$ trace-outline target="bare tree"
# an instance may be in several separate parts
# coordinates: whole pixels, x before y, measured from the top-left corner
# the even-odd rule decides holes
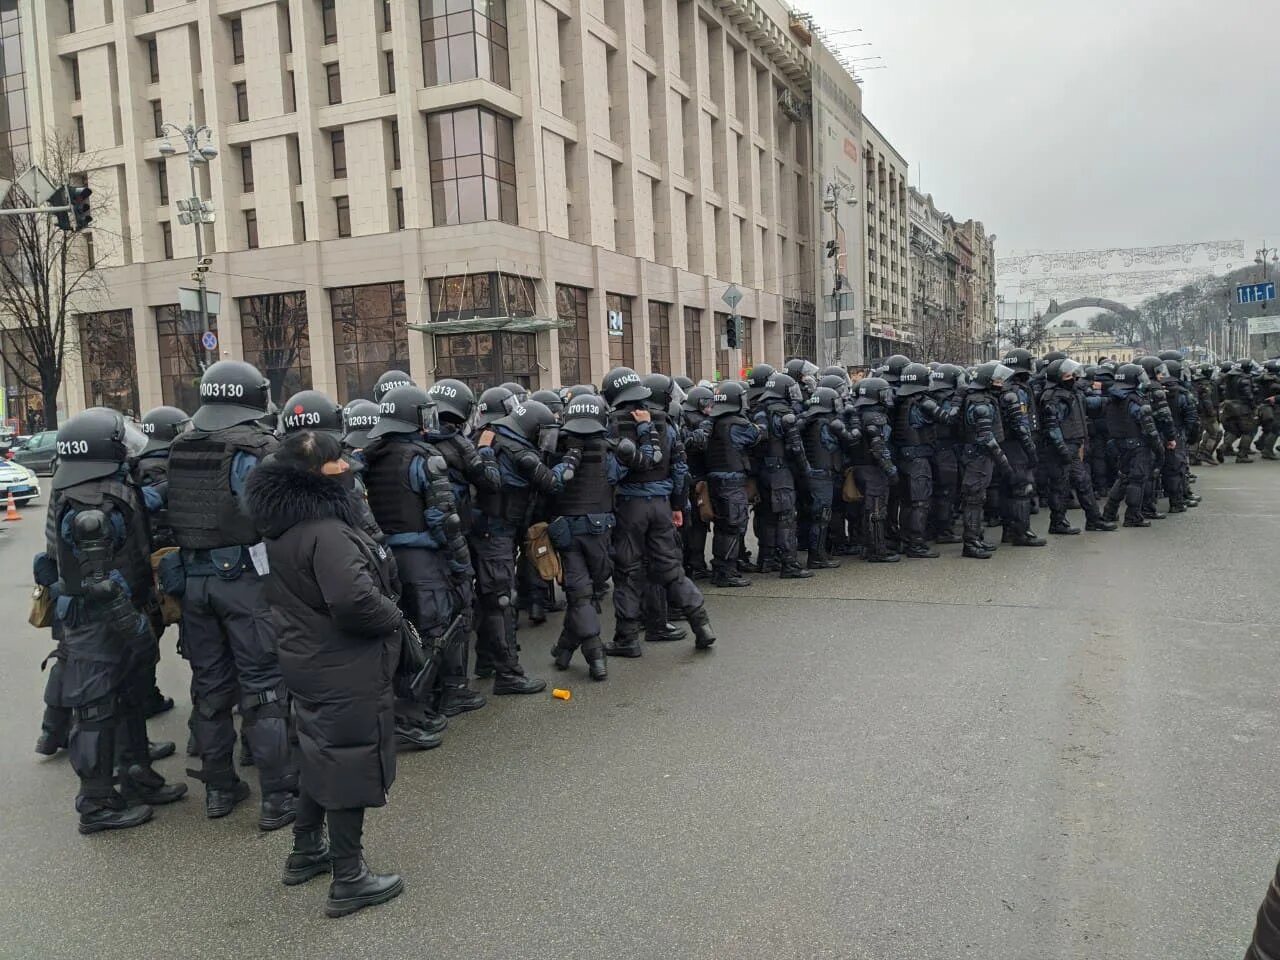
[[[1047,328],[1042,314],[1038,311],[1027,321],[1014,320],[1005,331],[1005,338],[1011,347],[1027,349],[1034,353],[1042,346],[1047,336]]]
[[[15,214],[0,216],[0,327],[5,328],[7,349],[2,358],[9,380],[41,396],[45,429],[58,427],[57,401],[68,355],[75,356],[79,347],[68,327],[71,314],[94,302],[103,290],[102,279],[94,267],[94,252],[89,235],[60,230],[52,216],[45,214]],[[51,134],[45,138],[45,171],[56,184],[87,184],[94,158],[81,153],[72,141]],[[16,188],[10,194],[8,207],[37,206],[45,197],[28,197]],[[111,199],[93,186],[92,209],[99,215]],[[103,237],[103,231],[95,231],[94,236]]]
[[[259,351],[258,366],[270,382],[271,396],[278,405],[286,399],[285,389],[287,385],[293,389],[310,388],[309,378],[299,378],[298,383],[288,384],[288,380],[309,344],[309,333],[305,292],[263,294],[250,297],[242,309],[242,317],[252,321],[252,325],[246,324],[245,333],[246,355],[256,346]]]

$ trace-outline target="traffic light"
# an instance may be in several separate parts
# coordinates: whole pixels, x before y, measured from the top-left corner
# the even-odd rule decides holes
[[[56,227],[69,233],[72,229],[70,217],[70,213],[65,210],[54,213]],[[52,206],[65,206],[69,204],[66,186],[59,188],[54,194],[49,197],[48,203]]]
[[[69,191],[69,202],[72,207],[72,215],[74,219],[74,229],[78,231],[86,229],[92,222],[89,198],[92,193],[91,189],[87,186],[70,186]]]
[[[828,259],[836,257],[838,253],[838,244],[836,240],[830,240],[826,242],[826,256]]]
[[[730,316],[726,319],[725,328],[725,338],[728,349],[736,349],[739,345],[739,319],[735,316]]]

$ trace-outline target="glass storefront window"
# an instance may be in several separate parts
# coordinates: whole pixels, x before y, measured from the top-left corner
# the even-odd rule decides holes
[[[632,308],[633,298],[611,293],[606,295],[606,308],[610,316],[611,328],[609,334],[609,346],[610,362],[612,367],[624,366],[634,368],[634,334],[632,322]],[[622,331],[618,336],[611,327],[616,318],[620,318]]]
[[[162,401],[192,414],[200,404],[199,382],[208,364],[217,360],[217,355],[206,352],[200,339],[205,331],[197,312],[179,310],[177,303],[155,307],[155,312],[160,365]],[[217,334],[217,317],[211,314],[209,330]]]
[[[460,379],[478,393],[507,380],[530,386],[535,378],[537,365],[536,336],[531,333],[495,331],[435,335],[435,348],[438,376]],[[534,282],[531,278],[497,273],[432,278],[427,282],[432,321],[437,321],[534,316],[536,300]]]
[[[338,400],[342,405],[356,398],[369,398],[378,378],[389,369],[408,370],[409,362],[404,287],[401,282],[329,289],[332,313]]]
[[[80,360],[84,378],[86,406],[107,406],[127,415],[140,416],[137,382],[138,378],[132,316],[131,309],[78,314],[76,320],[80,335]]]
[[[557,285],[556,290],[557,317],[563,321],[571,321],[574,326],[559,329],[560,382],[566,386],[587,382],[590,374],[590,340],[586,289],[565,285]]]
[[[505,0],[419,0],[424,76],[427,87],[478,78],[511,88]]]
[[[670,304],[650,300],[649,305],[650,372],[671,373],[670,322]]]
[[[434,225],[449,225],[492,220],[515,224],[517,220],[513,120],[481,108],[473,107],[432,114],[427,117]]]
[[[270,382],[272,400],[278,405],[297,391],[310,388],[312,383],[310,362],[309,333],[305,291],[250,296],[237,299],[241,320],[245,361],[257,367]]]
[[[685,375],[695,380],[702,379],[702,310],[691,307],[684,307],[685,335]]]

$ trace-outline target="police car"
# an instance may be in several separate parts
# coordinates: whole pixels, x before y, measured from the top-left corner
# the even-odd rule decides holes
[[[27,467],[15,462],[0,460],[0,506],[11,492],[17,505],[23,506],[40,495],[40,486],[36,474]]]

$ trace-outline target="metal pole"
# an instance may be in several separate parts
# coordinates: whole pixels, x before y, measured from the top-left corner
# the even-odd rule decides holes
[[[195,230],[196,249],[198,266],[203,259],[203,221],[199,211],[198,187],[195,162],[189,154],[188,159],[192,200],[196,211],[193,215],[193,226]],[[209,331],[209,318],[207,304],[205,271],[199,269],[198,294],[201,323],[201,342],[204,347],[204,333]],[[211,365],[214,361],[213,351],[205,347],[205,366]]]

